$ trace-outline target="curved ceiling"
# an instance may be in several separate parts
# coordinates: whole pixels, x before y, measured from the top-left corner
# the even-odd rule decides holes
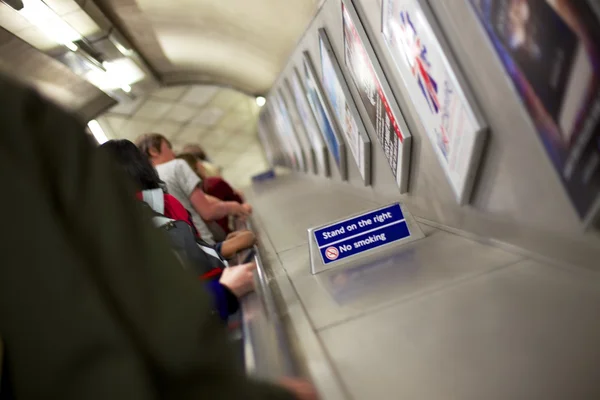
[[[227,85],[251,94],[261,94],[267,92],[281,70],[299,38],[318,9],[323,0],[95,0],[95,2],[129,39],[155,71],[164,84],[189,83],[207,83]]]

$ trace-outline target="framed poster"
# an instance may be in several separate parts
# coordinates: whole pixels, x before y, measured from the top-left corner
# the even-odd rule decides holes
[[[297,152],[299,148],[302,157],[303,171],[308,172],[313,169],[312,154],[312,150],[311,145],[308,141],[304,132],[299,132],[302,128],[297,120],[298,119],[294,109],[290,109],[288,99],[286,98],[286,94],[280,86],[278,92],[278,97],[281,103],[282,113],[284,120],[293,136],[295,144],[294,147]]]
[[[329,158],[327,156],[327,149],[316,124],[316,122],[306,98],[306,92],[298,71],[294,67],[290,81],[286,79],[286,83],[293,96],[299,116],[311,142],[315,153],[318,169],[324,176],[330,176]]]
[[[481,151],[487,131],[480,114],[467,99],[466,86],[455,65],[446,53],[441,38],[431,25],[431,16],[418,0],[383,0],[382,13],[382,32],[384,40],[398,70],[422,124],[459,203],[463,204],[469,201],[475,174],[481,157]]]
[[[309,54],[306,50],[303,59],[304,76],[306,85],[306,96],[314,117],[330,152],[338,166],[340,174],[343,180],[347,180],[346,155],[345,144],[340,136],[331,111],[327,106],[323,89],[321,86]]]
[[[305,158],[289,116],[285,103],[280,93],[274,91],[273,98],[276,109],[274,113],[274,117],[277,128],[280,133],[281,139],[288,153],[294,161],[294,169],[306,172],[306,167]]]
[[[371,167],[370,163],[371,159],[371,142],[366,132],[346,83],[334,52],[325,30],[321,27],[318,32],[322,71],[322,84],[341,131],[344,135],[347,144],[354,158],[362,178],[365,185],[371,184]]]
[[[537,132],[554,167],[579,216],[588,219],[592,217],[594,206],[600,199],[600,3],[596,0],[550,0],[526,1],[470,0],[477,16],[487,33],[517,93],[535,125]]]
[[[275,145],[270,137],[270,132],[269,134],[266,120],[267,116],[265,112],[259,113],[258,126],[258,136],[261,143],[266,157],[268,161],[271,166],[277,165],[277,151]]]
[[[284,83],[278,90],[279,94],[282,99],[286,109],[288,111],[290,119],[300,145],[302,148],[305,159],[306,172],[318,173],[317,164],[315,157],[315,153],[304,129],[303,123],[297,113],[297,108],[290,104],[289,92],[283,87],[287,85]]]
[[[276,165],[288,167],[292,168],[292,160],[290,159],[286,149],[282,145],[281,140],[274,126],[273,118],[268,106],[262,108],[260,115],[260,120],[263,130],[263,134],[262,139],[268,144],[264,148],[270,147],[273,152],[273,165]]]
[[[384,152],[401,193],[406,192],[408,187],[411,142],[412,137],[404,119],[396,103],[391,90],[378,63],[369,41],[361,25],[354,22],[360,20],[351,2],[342,2],[344,41],[345,64],[349,71],[353,82],[359,94],[372,129]],[[368,129],[368,123],[364,122]]]

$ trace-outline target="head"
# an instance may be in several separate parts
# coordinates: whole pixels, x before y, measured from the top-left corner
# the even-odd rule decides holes
[[[156,133],[149,133],[141,136],[136,140],[136,144],[143,154],[145,154],[154,166],[162,164],[171,161],[176,157],[172,149],[171,143],[163,135]]]
[[[163,183],[160,179],[157,172],[151,164],[149,160],[138,148],[135,144],[127,140],[109,140],[99,147],[111,156],[121,167],[124,171],[132,180],[139,190],[147,190],[161,188],[163,187]]]
[[[207,156],[205,152],[202,147],[196,144],[189,144],[185,145],[182,152],[186,154],[190,154],[195,156],[199,158],[200,160],[205,161],[207,160]]]
[[[206,172],[202,160],[194,154],[187,153],[183,153],[177,156],[178,159],[183,159],[200,178],[204,180],[206,176]]]

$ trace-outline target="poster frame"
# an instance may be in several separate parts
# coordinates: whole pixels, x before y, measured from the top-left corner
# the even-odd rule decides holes
[[[523,70],[521,65],[511,56],[509,51],[502,43],[499,37],[492,37],[489,26],[486,25],[472,0],[466,0],[467,6],[470,10],[481,34],[507,80],[511,90],[514,94],[516,100],[523,108],[525,117],[531,122],[535,136],[556,177],[561,188],[564,192],[573,210],[581,222],[583,229],[587,231],[594,230],[600,232],[600,192],[596,193],[595,197],[590,197],[589,206],[583,211],[577,205],[577,195],[573,194],[572,188],[562,174],[567,167],[558,163],[554,160],[557,150],[547,143],[552,141],[548,139],[547,132],[543,132],[544,128],[539,126],[535,113],[530,110],[527,97],[523,93],[525,85],[516,83],[513,75],[515,70],[519,71],[521,80],[525,81],[530,90],[539,102],[543,104],[544,100]],[[588,4],[596,17],[596,21],[600,19],[600,6],[592,1],[576,0]],[[562,95],[561,102],[566,100],[569,83],[573,74],[572,70],[567,80],[567,88]],[[507,57],[512,63],[513,72],[511,74],[511,68],[504,62]],[[577,113],[581,113],[582,103],[577,106]],[[544,111],[549,114],[553,113],[544,105]],[[504,55],[496,46],[501,46],[505,52]],[[553,120],[556,125],[561,123],[557,120]],[[598,76],[598,72],[594,70],[593,75]],[[600,46],[596,41],[596,49]],[[559,127],[562,135],[562,127]],[[578,47],[583,45],[579,42]],[[577,143],[571,146],[576,147]],[[576,16],[571,16],[576,20]],[[578,37],[578,42],[582,40]],[[597,130],[600,125],[596,125]],[[555,156],[550,155],[554,152]],[[593,99],[588,101],[592,103]],[[577,32],[573,32],[578,36]]]
[[[329,39],[326,29],[323,27],[318,29],[319,45],[322,70],[323,72],[323,58],[324,54],[322,54],[323,46],[326,51],[332,66],[338,86],[342,89],[343,99],[348,107],[351,116],[358,127],[359,153],[358,157],[362,156],[363,165],[361,170],[358,159],[353,155],[351,150],[347,153],[351,153],[352,157],[355,161],[363,182],[366,186],[370,185],[372,180],[371,155],[371,140],[366,131],[365,127],[347,83],[332,45]],[[339,121],[337,114],[333,111],[333,116],[338,125],[339,131],[343,131],[343,121]],[[332,111],[333,107],[329,97],[325,96]],[[343,134],[344,139],[346,140],[346,134]],[[326,77],[322,74],[323,79]],[[345,144],[349,147],[349,143]]]
[[[293,148],[298,147],[300,159],[299,160],[299,166],[298,170],[301,172],[309,172],[308,159],[303,144],[299,137],[296,126],[291,118],[289,107],[283,92],[280,90],[274,90],[273,95],[275,102],[281,102],[281,107],[284,107],[285,115],[281,113],[279,108],[277,105],[277,110],[283,123],[286,124],[290,132],[289,133],[295,142],[296,143],[290,143]],[[291,150],[295,153],[294,149]]]
[[[398,159],[396,168],[395,181],[400,193],[406,193],[409,189],[410,170],[411,166],[412,134],[385,73],[380,63],[367,33],[366,27],[362,23],[362,19],[358,9],[348,0],[342,0],[342,29],[344,29],[344,21],[343,13],[345,8],[348,12],[368,58],[374,74],[388,103],[392,114],[403,136],[398,152]],[[376,128],[371,122],[369,118],[364,118],[367,120],[364,124],[370,136],[375,138],[384,152],[383,145],[379,140],[377,135]],[[358,93],[359,90],[352,73],[346,64],[345,52],[344,53],[344,67],[348,72],[350,78]],[[360,107],[366,113],[366,109],[359,100]],[[345,50],[345,30],[343,31],[344,39],[344,50]],[[387,163],[390,169],[389,161],[384,154]]]
[[[301,75],[296,67],[293,67],[291,73],[292,77],[291,79],[296,79],[299,85],[300,93],[299,95],[303,97],[303,99],[307,108],[308,119],[311,121],[306,121],[301,117],[302,124],[314,152],[314,162],[316,162],[318,168],[317,173],[329,178],[331,174],[329,158],[327,154],[327,146],[320,133],[320,129],[315,119],[311,108],[307,98],[305,85]],[[289,78],[285,78],[285,83],[291,99],[295,105],[298,115],[302,116],[300,110],[300,106],[296,100],[295,92]],[[315,142],[314,143],[311,137],[316,136]],[[312,130],[315,133],[308,133]]]
[[[298,126],[294,117],[294,116],[298,117],[296,108],[291,105],[287,95],[288,93],[283,86],[280,86],[277,91],[282,100],[288,114],[293,131],[297,141],[302,151],[304,166],[304,172],[308,173],[310,172],[316,174],[316,166],[314,152],[312,144],[307,136],[303,126]]]
[[[276,138],[284,161],[284,166],[291,170],[295,171],[299,170],[298,162],[294,162],[295,156],[292,150],[291,154],[289,147],[286,143],[284,133],[280,130],[276,120],[276,116],[273,114],[278,110],[274,109],[273,99],[271,96],[266,105],[262,108],[266,109],[271,130]]]
[[[328,122],[331,126],[332,132],[338,144],[339,163],[335,161],[334,152],[320,124],[316,124],[335,164],[336,164],[342,180],[346,181],[348,178],[346,150],[346,145],[333,116],[333,112],[330,108],[323,88],[320,80],[308,51],[303,51],[303,62],[304,78],[309,78],[314,82],[317,98]],[[308,89],[305,83],[305,95],[314,118],[318,122],[318,118],[314,115],[315,111],[311,104],[311,100],[308,93]]]
[[[462,188],[457,188],[453,181],[448,169],[444,164],[443,155],[433,140],[415,104],[415,117],[423,127],[423,131],[433,149],[439,164],[452,190],[459,205],[464,205],[469,203],[473,193],[478,172],[482,167],[482,155],[489,132],[489,126],[477,104],[470,87],[450,47],[445,38],[444,33],[439,26],[438,22],[428,3],[423,0],[404,0],[412,3],[419,7],[423,14],[424,19],[432,33],[434,41],[431,45],[439,53],[449,77],[453,80],[457,87],[462,103],[472,116],[477,128],[473,133],[473,143],[470,157],[463,180]],[[381,0],[380,34],[393,68],[399,74],[400,80],[408,94],[408,100],[412,102],[415,94],[411,94],[404,75],[394,55],[395,49],[391,47],[384,33],[384,29],[387,9],[391,0]]]

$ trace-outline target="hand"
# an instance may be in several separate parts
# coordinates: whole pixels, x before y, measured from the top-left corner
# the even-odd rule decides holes
[[[253,273],[256,268],[256,264],[253,262],[249,263],[225,268],[222,273],[221,277],[219,281],[222,285],[226,286],[236,297],[240,298],[246,294],[254,290],[254,278]]]
[[[246,217],[250,215],[251,211],[251,207],[249,212],[247,207],[245,207],[245,204],[234,203],[236,204],[236,205],[233,212],[234,216],[244,221]]]
[[[252,210],[252,206],[248,203],[243,203],[242,206],[247,213],[248,215],[252,214],[253,208]]]
[[[318,400],[318,396],[316,390],[312,384],[308,381],[296,378],[283,378],[279,380],[279,384],[293,393],[298,400]]]

